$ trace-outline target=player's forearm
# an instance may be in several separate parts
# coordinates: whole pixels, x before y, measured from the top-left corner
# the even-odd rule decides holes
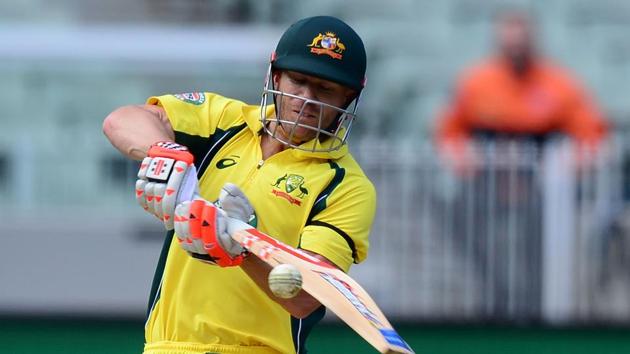
[[[126,156],[132,159],[139,160],[147,156],[147,152],[150,146],[159,141],[174,141],[174,133],[162,109],[158,107],[136,106],[125,106],[116,110],[107,116],[103,124],[103,131],[114,147]]]
[[[302,289],[295,297],[288,299],[282,299],[273,295],[268,285],[268,275],[272,268],[267,264],[262,261],[255,256],[251,255],[245,259],[241,265],[241,267],[250,278],[272,299],[283,307],[288,312],[293,316],[297,318],[303,318],[309,315],[321,305],[320,303],[306,292]]]

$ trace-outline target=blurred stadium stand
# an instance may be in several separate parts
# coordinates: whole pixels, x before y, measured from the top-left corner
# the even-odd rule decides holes
[[[475,176],[463,178],[455,177],[443,168],[432,147],[418,143],[364,140],[354,146],[356,155],[379,192],[379,205],[373,233],[370,261],[352,271],[372,292],[391,314],[408,320],[451,321],[492,321],[522,323],[543,321],[550,324],[587,323],[627,323],[630,317],[630,283],[624,269],[628,252],[628,234],[610,230],[623,218],[620,212],[628,201],[618,192],[624,189],[622,158],[630,152],[626,137],[618,136],[598,155],[595,168],[576,172],[569,142],[559,141],[544,148],[516,142],[486,143],[477,147],[480,160],[474,163]]]
[[[331,14],[349,20],[364,37],[369,55],[369,81],[351,143],[352,150],[377,187],[380,201],[369,260],[351,271],[393,318],[415,321],[534,321],[630,324],[630,224],[630,100],[630,40],[630,3],[622,1],[493,1],[465,0],[427,1],[323,0],[318,2],[229,0],[57,1],[29,0],[17,2],[0,2],[0,112],[0,227],[3,245],[0,249],[0,315],[70,314],[140,318],[144,312],[151,276],[161,244],[160,227],[136,207],[131,191],[136,165],[120,158],[101,134],[102,119],[117,106],[143,102],[149,95],[203,90],[212,91],[253,103],[259,101],[267,59],[285,25],[301,17],[316,14]],[[483,219],[474,210],[478,200],[497,201],[490,179],[482,191],[455,179],[439,164],[429,144],[435,115],[459,71],[489,51],[492,13],[506,4],[524,6],[537,14],[543,50],[576,72],[593,92],[617,131],[594,171],[574,176],[569,166],[549,168],[517,148],[511,158],[491,154],[487,166],[510,176],[511,171],[529,170],[532,191],[527,204],[499,211],[491,208]],[[544,246],[541,259],[527,259],[523,250],[534,246],[524,241],[533,226],[527,220],[540,222],[539,239]],[[538,262],[541,299],[531,299],[536,293],[519,273],[532,270],[530,262]],[[478,224],[484,224],[488,256],[481,257],[475,243]],[[494,276],[496,270],[479,271],[479,262],[507,272]],[[505,307],[496,312],[497,295],[505,299]],[[510,240],[498,246],[491,241],[503,235]],[[540,217],[522,215],[538,208]],[[508,252],[499,256],[495,246]]]

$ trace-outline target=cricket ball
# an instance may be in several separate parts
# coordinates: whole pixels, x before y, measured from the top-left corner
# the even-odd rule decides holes
[[[302,286],[302,277],[300,271],[294,266],[290,264],[281,264],[274,267],[269,274],[268,279],[269,288],[274,295],[280,298],[286,299],[294,297],[298,294]]]

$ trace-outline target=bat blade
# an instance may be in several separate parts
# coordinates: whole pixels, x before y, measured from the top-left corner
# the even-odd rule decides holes
[[[265,234],[238,220],[230,219],[230,233],[233,238],[252,253],[265,262],[272,266],[285,263],[292,264],[300,270],[303,280],[303,289],[334,313],[356,332],[381,353],[390,353],[407,354],[414,353],[407,343],[401,338],[369,295],[357,282],[344,272],[308,254],[283,243]]]

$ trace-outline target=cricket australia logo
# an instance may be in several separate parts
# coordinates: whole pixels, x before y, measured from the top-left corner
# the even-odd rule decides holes
[[[301,204],[301,199],[308,195],[309,191],[304,185],[305,181],[303,176],[298,175],[294,174],[286,174],[279,178],[271,185],[275,188],[272,189],[272,194],[276,196],[287,200],[292,204],[300,206]]]
[[[200,105],[204,103],[206,99],[205,94],[201,92],[194,92],[190,93],[174,94],[173,96],[182,101],[196,105]]]
[[[328,55],[333,58],[341,60],[343,57],[342,53],[346,50],[346,47],[336,35],[335,33],[331,32],[325,32],[325,34],[320,33],[313,39],[311,44],[306,46],[311,47],[310,52],[319,55],[323,54]]]

